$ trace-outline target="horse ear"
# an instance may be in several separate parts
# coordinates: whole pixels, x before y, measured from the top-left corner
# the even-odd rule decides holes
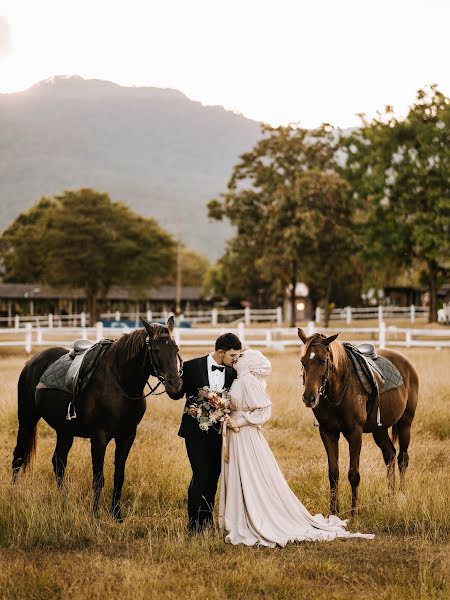
[[[338,333],[327,338],[323,340],[321,340],[321,344],[325,345],[327,346],[337,338],[340,332],[338,332]]]
[[[299,328],[297,329],[298,333],[298,336],[303,343],[306,343],[307,337],[303,329]]]
[[[173,314],[172,316],[170,316],[167,322],[167,326],[169,330],[170,333],[172,333],[175,326],[175,322]]]
[[[150,337],[153,333],[152,327],[150,323],[141,317],[140,318],[140,319],[144,327],[147,331]]]

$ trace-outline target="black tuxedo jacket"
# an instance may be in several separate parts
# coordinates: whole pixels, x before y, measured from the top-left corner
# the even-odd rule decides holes
[[[186,395],[186,399],[185,408],[190,405],[190,397],[198,395],[199,389],[205,386],[209,387],[209,383],[207,361],[207,356],[190,360],[184,363],[183,368],[183,385],[181,390],[175,395],[170,396],[174,399],[179,399]],[[185,438],[199,438],[207,436],[209,432],[204,432],[200,429],[198,421],[193,417],[184,412],[178,434],[179,436]],[[237,376],[236,371],[230,367],[225,367],[225,388],[230,388],[233,381]],[[215,429],[213,434],[218,435]]]

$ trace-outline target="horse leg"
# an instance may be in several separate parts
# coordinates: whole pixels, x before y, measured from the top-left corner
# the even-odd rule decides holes
[[[399,443],[399,448],[398,463],[400,475],[400,490],[403,494],[405,491],[405,476],[409,461],[409,456],[407,451],[410,443],[411,423],[410,419],[406,419],[403,417],[397,424],[398,437]]]
[[[52,459],[52,463],[54,472],[59,489],[62,489],[64,482],[66,468],[68,455],[73,443],[73,436],[69,434],[68,436],[58,432],[57,435],[57,441],[54,453]]]
[[[25,469],[30,463],[35,451],[36,441],[36,427],[40,418],[38,414],[33,413],[26,422],[20,421],[16,444],[13,455],[12,468],[12,479],[14,484],[17,480],[22,465]]]
[[[350,459],[349,464],[348,479],[352,489],[352,503],[351,516],[353,517],[356,511],[357,505],[358,487],[360,482],[359,463],[362,441],[362,428],[358,428],[344,434],[348,442],[349,446]]]
[[[103,471],[106,448],[109,441],[104,433],[103,435],[97,435],[91,438],[91,450],[93,473],[93,514],[97,517],[99,513],[99,501],[101,492],[104,486],[104,476]]]
[[[339,512],[338,484],[339,476],[338,451],[338,443],[340,435],[340,431],[334,430],[330,431],[322,427],[319,428],[321,438],[326,449],[328,460],[328,470],[330,489],[330,514],[335,514]]]
[[[395,487],[395,464],[396,450],[387,430],[383,428],[378,428],[372,434],[375,442],[382,451],[384,461],[387,467],[387,476],[388,490],[391,495],[394,491]]]
[[[121,507],[120,504],[125,471],[125,466],[128,455],[136,435],[136,430],[125,436],[116,437],[115,461],[114,482],[114,486],[112,502],[112,516],[118,521],[122,521]]]

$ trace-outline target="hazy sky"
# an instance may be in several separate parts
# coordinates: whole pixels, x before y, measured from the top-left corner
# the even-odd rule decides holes
[[[42,79],[59,74],[77,74],[84,77],[107,79],[124,85],[143,85],[177,88],[191,98],[207,104],[219,104],[252,118],[276,124],[297,121],[308,127],[327,121],[340,126],[357,124],[355,113],[364,112],[371,116],[386,104],[393,104],[398,115],[404,114],[417,89],[429,83],[437,83],[444,92],[450,94],[450,0],[123,0],[0,0],[0,93],[21,90]]]

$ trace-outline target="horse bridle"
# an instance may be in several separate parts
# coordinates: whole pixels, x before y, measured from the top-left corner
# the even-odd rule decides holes
[[[147,336],[145,341],[146,345],[146,353],[149,357],[150,369],[150,374],[158,379],[158,383],[152,388],[148,382],[145,383],[150,387],[150,391],[147,395],[142,397],[147,397],[151,395],[161,395],[166,391],[164,390],[158,393],[154,393],[158,388],[161,384],[165,386],[165,379],[163,375],[159,372],[157,366],[157,362],[155,359],[154,352],[150,340],[149,336]],[[180,365],[178,373],[179,377],[181,378],[183,374],[183,362],[178,351],[177,356]]]
[[[322,345],[326,348],[327,352],[326,359],[325,358],[326,363],[326,367],[324,375],[322,379],[321,384],[319,390],[319,398],[322,397],[327,400],[327,396],[325,390],[329,377],[330,369],[332,366],[332,362],[330,358],[329,347],[325,346],[319,342],[315,342],[317,343],[312,343],[308,345],[308,349],[313,346]],[[303,384],[305,384],[305,368],[302,362],[301,364],[302,370],[302,376]]]
[[[321,345],[325,347],[327,352],[325,362],[326,360],[326,367],[324,375],[322,379],[321,384],[319,390],[319,399],[322,398],[328,401],[328,403],[331,407],[335,407],[339,405],[342,401],[349,385],[350,377],[347,377],[343,390],[338,401],[332,403],[328,397],[326,393],[326,387],[330,373],[330,371],[334,366],[332,361],[330,358],[330,350],[329,346],[324,345],[319,342],[315,342],[308,345],[307,351],[311,346]],[[305,382],[305,368],[302,362],[301,364],[302,368],[302,373],[303,385]]]
[[[157,396],[165,393],[165,388],[162,392],[155,393],[161,384],[165,386],[165,379],[158,369],[149,335],[145,339],[146,349],[145,356],[149,356],[150,370],[150,375],[155,377],[158,379],[158,383],[153,387],[147,381],[145,385],[151,389],[148,393],[138,397],[131,397],[124,391],[114,375],[114,378],[122,394],[127,398],[131,400],[139,400],[144,399],[152,395]],[[177,355],[180,366],[178,373],[180,378],[183,376],[183,361],[178,351]]]

